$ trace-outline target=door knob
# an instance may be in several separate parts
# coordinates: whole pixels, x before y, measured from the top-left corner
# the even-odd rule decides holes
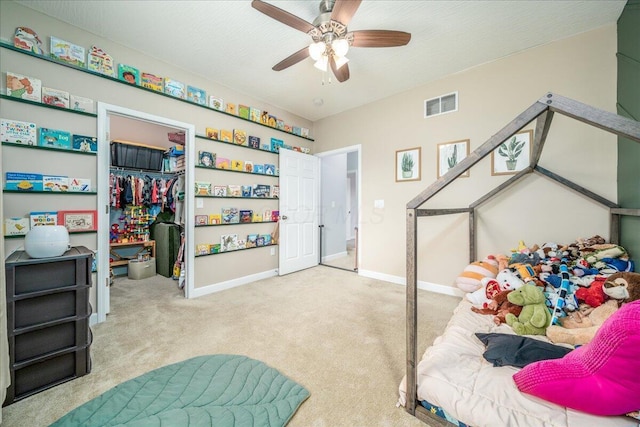
[[[289,218],[285,215],[283,215],[282,218],[282,220],[286,220]]]

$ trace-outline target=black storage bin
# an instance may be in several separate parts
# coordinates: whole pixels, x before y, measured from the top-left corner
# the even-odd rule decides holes
[[[64,350],[70,350],[77,346],[77,343],[90,343],[90,331],[87,317],[80,319],[66,322],[45,328],[36,329],[32,331],[14,336],[15,363],[21,363],[37,357]]]
[[[164,148],[150,146],[115,140],[111,142],[111,152],[112,166],[130,169],[162,171]]]

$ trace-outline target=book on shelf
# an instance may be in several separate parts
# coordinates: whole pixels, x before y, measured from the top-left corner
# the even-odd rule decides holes
[[[231,170],[238,171],[244,171],[244,162],[241,160],[232,160],[231,165]]]
[[[270,185],[262,184],[255,184],[253,187],[253,197],[262,198],[266,198],[270,197]]]
[[[193,86],[187,85],[187,100],[195,103],[199,105],[207,105],[207,99],[205,90],[198,88]]]
[[[226,112],[230,114],[236,115],[237,113],[236,104],[234,103],[227,103],[225,109]]]
[[[262,214],[260,213],[254,212],[252,222],[263,222]]]
[[[221,251],[221,245],[218,243],[214,244],[210,244],[210,253],[213,254],[220,253]]]
[[[97,153],[97,138],[95,137],[80,135],[73,135],[72,140],[72,150],[86,152],[90,152]]]
[[[43,175],[43,190],[45,191],[60,192],[64,192],[68,191],[69,185],[68,177],[66,176]]]
[[[112,56],[108,54],[102,49],[94,45],[89,49],[88,58],[87,69],[98,73],[112,77],[115,77],[115,69],[113,60]]]
[[[267,121],[267,125],[273,128],[276,128],[277,122],[277,117],[273,115],[269,115]]]
[[[41,39],[35,31],[30,28],[26,27],[17,27],[14,34],[14,40],[13,38],[14,47],[40,55],[43,55],[42,43]]]
[[[301,136],[307,138],[309,137],[309,129],[307,128],[301,127]]]
[[[94,100],[89,98],[83,97],[77,95],[71,94],[70,97],[70,103],[69,108],[73,110],[91,113],[95,113],[95,104]]]
[[[250,120],[256,122],[260,122],[261,112],[261,110],[257,108],[251,107],[250,108]]]
[[[267,175],[275,175],[275,165],[273,164],[264,164],[264,174]]]
[[[264,151],[271,151],[271,147],[270,142],[262,142],[260,145],[260,149]]]
[[[206,255],[210,254],[210,245],[205,243],[201,243],[196,245],[196,256],[199,255]]]
[[[275,222],[279,221],[279,210],[273,210],[271,213],[271,221]]]
[[[175,97],[181,99],[186,99],[186,85],[180,81],[170,78],[164,78],[164,93]]]
[[[245,119],[249,119],[250,117],[250,107],[246,105],[242,104],[239,104],[238,107],[238,116]]]
[[[242,185],[241,188],[242,193],[242,197],[252,197],[252,186],[250,185]]]
[[[254,164],[253,167],[253,173],[260,174],[264,174],[264,165],[262,164]]]
[[[258,236],[256,239],[256,245],[257,247],[261,247],[265,245],[264,235],[258,235]]]
[[[30,212],[30,229],[37,226],[41,226],[58,225],[58,215],[57,211],[39,211],[35,212]]]
[[[258,237],[263,239],[263,245],[266,246],[271,245],[272,243],[272,239],[271,234],[262,234]]]
[[[239,212],[237,208],[233,207],[222,207],[221,212],[222,224],[230,224],[239,223]]]
[[[45,128],[39,128],[39,141],[38,145],[44,147],[66,149],[72,149],[72,144],[71,135],[68,131]]]
[[[238,234],[225,234],[221,236],[221,244],[220,251],[222,252],[233,251],[238,249]]]
[[[5,218],[4,223],[4,228],[3,232],[4,236],[21,235],[26,235],[30,228],[30,219],[21,217],[14,217],[12,218]]]
[[[73,192],[91,192],[91,179],[87,178],[69,178],[68,183],[69,181],[69,186],[68,191]]]
[[[276,123],[276,127],[277,129],[284,130],[284,121],[281,119],[277,119]]]
[[[37,128],[35,123],[13,120],[1,118],[0,121],[0,138],[1,142],[6,142],[33,146],[37,145]]]
[[[301,128],[297,126],[293,126],[292,133],[295,135],[301,136]]]
[[[271,141],[270,151],[278,153],[280,148],[284,145],[284,141],[276,138],[271,138],[270,143]]]
[[[69,92],[64,91],[47,87],[42,87],[41,97],[44,104],[51,105],[63,108],[69,108]]]
[[[239,238],[238,237],[237,245],[237,249],[246,249],[246,240]]]
[[[222,218],[221,214],[209,214],[208,217],[208,223],[213,225],[214,224],[221,224],[222,222]]]
[[[140,85],[140,71],[135,67],[124,64],[118,64],[118,79],[126,82],[133,85]]]
[[[42,83],[40,79],[19,74],[8,71],[6,73],[6,94],[11,97],[19,98],[36,102],[41,102]]]
[[[230,197],[242,197],[242,187],[241,185],[233,184],[229,184],[228,187],[227,196]]]
[[[217,154],[206,151],[199,151],[198,154],[198,165],[204,167],[215,168],[216,155]]]
[[[292,126],[290,125],[285,123],[284,127],[284,131],[287,132],[292,133]]]
[[[209,217],[208,215],[196,215],[195,218],[195,225],[197,226],[208,225]]]
[[[217,156],[216,155],[215,165],[216,163],[216,168],[229,170],[231,166],[231,164],[230,159]]]
[[[19,172],[5,172],[5,190],[34,191],[43,191],[43,175],[39,174]]]
[[[152,90],[160,92],[164,92],[164,78],[147,72],[142,72],[140,78],[141,86]]]
[[[262,218],[264,222],[267,222],[271,220],[271,216],[272,212],[270,209],[264,209],[262,212]]]
[[[253,214],[253,210],[240,210],[239,213],[240,219],[239,223],[250,223],[252,222]]]
[[[254,136],[248,136],[248,146],[255,149],[259,149],[260,147],[260,137]]]
[[[209,182],[197,181],[195,183],[195,195],[199,195],[204,196],[211,195],[211,183]]]
[[[209,107],[221,111],[225,111],[225,103],[223,99],[212,95],[209,98]]]
[[[227,186],[215,185],[213,188],[213,195],[219,197],[226,197],[227,195]]]
[[[249,173],[253,173],[253,162],[248,160],[246,161],[244,161],[244,171]]]
[[[260,123],[267,125],[268,123],[268,119],[269,115],[268,111],[262,111],[260,117]]]
[[[273,184],[271,188],[271,197],[274,198],[279,198],[279,184]]]
[[[216,140],[219,139],[219,133],[218,129],[214,128],[211,128],[207,127],[205,131],[205,132],[207,138],[216,139]]]
[[[85,48],[66,41],[53,36],[50,36],[50,55],[53,59],[83,68],[85,67]]]
[[[229,130],[223,129],[221,129],[220,132],[220,140],[224,142],[232,142],[233,140],[233,132]]]
[[[256,247],[256,243],[258,236],[258,234],[249,234],[248,236],[247,234],[246,244],[246,248],[251,248]]]
[[[234,129],[233,132],[233,142],[238,145],[244,146],[248,146],[247,136],[247,132],[243,130],[238,129]]]

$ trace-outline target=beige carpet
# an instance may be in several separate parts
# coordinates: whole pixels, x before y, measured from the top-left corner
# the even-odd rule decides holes
[[[94,339],[91,349],[93,368],[91,373],[3,408],[3,426],[46,426],[77,406],[118,384],[155,368],[203,354],[240,354],[262,361],[308,389],[311,395],[301,406],[288,425],[293,427],[386,426],[426,426],[396,406],[397,389],[405,369],[405,287],[360,277],[354,273],[321,266],[282,277],[272,278],[191,300],[184,299],[173,280],[159,276],[143,280],[117,279],[112,288],[112,311],[106,322],[92,327]],[[420,342],[419,354],[442,330],[459,299],[421,291],[419,301]]]

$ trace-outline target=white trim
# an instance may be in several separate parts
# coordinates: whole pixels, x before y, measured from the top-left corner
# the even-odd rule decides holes
[[[223,282],[208,285],[194,288],[190,294],[189,298],[195,298],[233,288],[247,284],[260,280],[278,276],[278,270],[276,269],[266,271],[250,275],[237,278]]]
[[[450,93],[445,94],[425,100],[424,99],[423,105],[423,109],[424,118],[428,118],[435,117],[441,115],[458,111],[459,103],[459,99],[458,90]],[[455,109],[443,112],[441,107],[442,103],[442,98],[450,96],[451,95],[455,95]],[[427,103],[436,99],[439,100],[439,112],[434,114],[428,115],[427,112]]]
[[[348,251],[344,251],[342,252],[322,257],[322,261],[324,262],[326,261],[330,261],[335,259],[344,257],[348,255]]]
[[[417,288],[419,289],[441,294],[463,298],[464,292],[456,288],[449,286],[428,282],[418,280]],[[406,277],[397,276],[366,270],[359,269],[358,274],[364,277],[375,279],[406,286]]]

